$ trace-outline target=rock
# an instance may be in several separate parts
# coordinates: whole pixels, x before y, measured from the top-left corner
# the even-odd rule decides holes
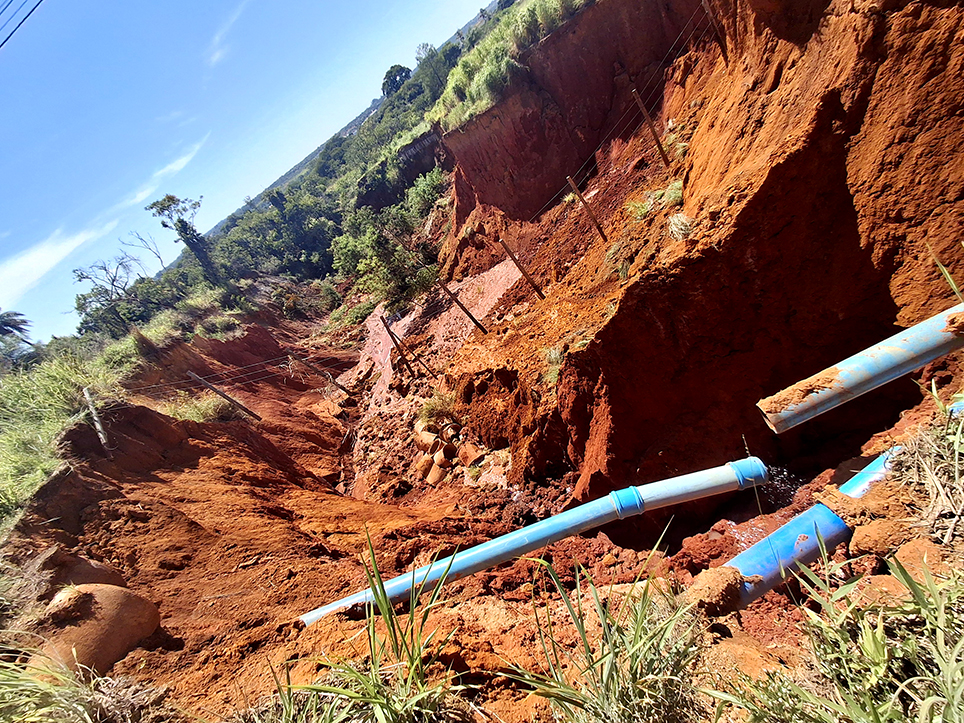
[[[155,632],[160,622],[159,610],[153,603],[123,587],[103,584],[83,584],[66,588],[57,594],[48,607],[40,624],[47,640],[42,649],[43,654],[62,663],[71,669],[88,668],[100,675],[106,674],[116,662],[123,658],[143,640]],[[41,663],[35,658],[33,667],[40,667]]]
[[[888,519],[876,519],[855,528],[850,544],[850,551],[852,555],[872,554],[883,556],[887,555],[906,541],[910,535],[907,524],[900,520]]]
[[[54,545],[33,558],[25,567],[24,582],[29,582],[34,586],[32,590],[28,591],[31,596],[35,595],[39,599],[49,599],[60,589],[66,585],[97,584],[105,584],[126,587],[126,581],[120,572],[108,564],[92,560],[82,556],[69,553],[58,545]]]
[[[744,579],[738,568],[724,566],[705,570],[697,575],[683,595],[684,601],[690,603],[710,616],[718,616],[736,610],[739,606]]]

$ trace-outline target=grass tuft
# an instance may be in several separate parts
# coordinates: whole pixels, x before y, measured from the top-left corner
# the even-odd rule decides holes
[[[188,718],[164,703],[164,691],[123,679],[93,676],[82,678],[61,664],[39,653],[7,648],[0,660],[0,720],[21,723],[131,723],[138,721],[186,722]],[[29,658],[29,668],[24,662]]]
[[[438,390],[434,390],[433,395],[423,403],[418,416],[422,421],[438,424],[450,421],[459,422],[455,412],[455,408],[456,400],[454,391],[448,393]]]
[[[682,241],[689,237],[692,230],[692,219],[683,213],[678,213],[669,217],[667,221],[667,229],[671,238],[676,241]]]
[[[819,612],[804,607],[813,655],[813,669],[805,676],[771,671],[760,681],[744,677],[725,691],[710,692],[721,701],[718,717],[729,704],[745,710],[747,723],[838,723],[894,723],[909,721],[932,723],[964,720],[964,578],[959,571],[940,584],[925,568],[922,581],[915,580],[896,560],[889,563],[891,573],[904,591],[893,605],[860,606],[854,596],[858,578],[839,585],[839,579],[846,579],[844,564],[829,561],[825,552],[822,573],[804,569],[798,576],[802,586],[819,606]]]
[[[278,692],[270,706],[263,706],[260,716],[238,718],[245,723],[302,723],[350,721],[356,723],[470,723],[473,719],[470,707],[456,695],[465,688],[455,681],[451,672],[444,668],[440,658],[441,652],[454,634],[438,635],[438,631],[429,628],[429,616],[444,603],[441,597],[444,579],[429,592],[425,585],[412,585],[407,614],[398,614],[388,596],[375,560],[374,547],[368,538],[369,565],[364,566],[374,600],[368,611],[366,627],[367,648],[365,658],[359,662],[329,659],[322,662],[330,668],[328,674],[318,683],[292,687],[290,680],[283,684],[275,677]],[[420,603],[422,594],[427,594],[427,601]]]
[[[203,392],[197,395],[193,395],[183,390],[179,390],[174,396],[158,405],[157,411],[176,419],[200,422],[227,421],[236,418],[236,409],[226,400],[212,392]]]
[[[701,649],[702,629],[697,618],[666,593],[647,582],[633,586],[622,596],[610,589],[606,599],[590,578],[586,578],[586,590],[583,594],[581,576],[577,570],[575,591],[569,594],[552,565],[539,560],[552,586],[561,598],[567,614],[561,625],[576,631],[576,646],[564,644],[560,623],[554,622],[548,608],[535,610],[538,626],[538,638],[544,658],[545,673],[536,673],[516,668],[512,677],[551,703],[559,719],[571,723],[620,723],[624,721],[658,722],[673,721],[684,723],[703,719],[706,712],[698,697],[693,682],[693,665]]]

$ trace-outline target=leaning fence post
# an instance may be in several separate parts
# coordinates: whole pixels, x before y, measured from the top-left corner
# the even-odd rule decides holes
[[[262,417],[246,407],[202,378],[192,371],[188,371],[187,374],[190,378],[199,383],[227,401],[237,409],[249,415],[259,421],[262,421]]]
[[[404,352],[392,332],[385,317],[381,315],[380,319],[384,326],[388,334],[390,340],[398,353],[401,360],[412,378],[416,378],[416,375]]]
[[[646,124],[652,136],[660,156],[667,168],[672,164],[660,140],[659,135],[650,115],[644,105],[636,89],[632,89],[632,95],[643,115]]]
[[[533,289],[540,299],[545,299],[544,293],[520,262],[501,236],[497,236],[497,240],[526,280]]]
[[[608,240],[599,222],[588,203],[573,180],[571,176],[567,176],[567,181],[575,194],[582,204],[589,216],[597,231],[604,241],[608,244]]]
[[[386,328],[397,348],[407,353],[433,377],[437,379],[438,375],[428,364],[397,335],[393,331],[390,326],[386,324]]]
[[[702,5],[711,24],[718,40],[724,60],[728,63],[727,51],[726,49],[725,36],[720,27],[714,14],[708,4],[707,0],[702,0]]]
[[[474,324],[477,328],[481,330],[483,334],[487,334],[488,330],[476,319],[462,303],[453,292],[452,293],[440,279],[438,283],[441,289],[463,312]]]
[[[94,404],[92,397],[88,388],[84,387],[83,393],[89,409],[91,413],[95,429],[106,455],[107,459],[113,460],[113,456],[107,440],[106,433],[99,415]]]

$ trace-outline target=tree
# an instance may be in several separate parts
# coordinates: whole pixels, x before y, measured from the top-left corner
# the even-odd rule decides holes
[[[96,262],[89,267],[74,269],[73,274],[76,282],[88,282],[92,284],[90,291],[78,294],[75,300],[75,307],[81,318],[79,327],[82,332],[103,332],[114,338],[119,338],[125,334],[131,320],[119,307],[121,301],[127,297],[129,287],[137,276],[135,268],[140,266],[140,260],[126,252],[110,261],[101,260]]]
[[[406,81],[410,79],[412,70],[399,64],[395,64],[389,68],[385,75],[381,88],[384,96],[389,97],[398,91]]]
[[[434,46],[428,43],[422,43],[417,46],[416,53],[416,59],[419,65],[429,68],[434,75],[439,87],[444,86],[444,82],[439,74],[437,66],[438,52]]]
[[[202,200],[182,199],[168,193],[163,198],[153,202],[144,208],[160,219],[162,227],[175,231],[179,240],[183,242],[197,259],[206,280],[214,286],[222,286],[222,279],[210,256],[207,241],[194,225],[194,219]]]
[[[136,232],[129,232],[134,241],[128,241],[120,240],[121,245],[130,248],[142,249],[151,253],[158,261],[163,269],[165,264],[161,255],[156,241],[149,234],[145,237]]]
[[[31,325],[22,313],[12,311],[0,312],[0,336],[7,336],[12,335],[24,342],[29,344],[26,335],[26,329]]]

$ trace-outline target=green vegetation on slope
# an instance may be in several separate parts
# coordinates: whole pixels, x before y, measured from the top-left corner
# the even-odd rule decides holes
[[[523,52],[538,42],[577,13],[593,0],[523,0],[497,13],[490,21],[492,30],[462,57],[449,76],[445,90],[438,102],[428,115],[430,121],[439,122],[446,131],[454,128],[494,105],[500,98],[512,75],[519,68],[518,59]]]

